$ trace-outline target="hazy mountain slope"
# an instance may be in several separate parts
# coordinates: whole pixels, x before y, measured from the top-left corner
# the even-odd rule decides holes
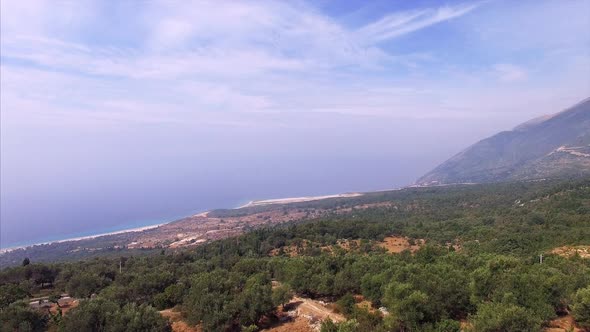
[[[517,126],[514,130],[502,132],[481,141],[461,152],[439,166],[418,180],[418,184],[433,184],[487,182],[510,180],[518,180],[553,177],[585,176],[590,174],[590,97],[572,107],[553,116],[537,118]]]

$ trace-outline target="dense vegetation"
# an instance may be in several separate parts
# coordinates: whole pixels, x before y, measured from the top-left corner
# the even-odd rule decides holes
[[[236,238],[213,242],[195,249],[121,258],[95,258],[77,262],[46,264],[32,263],[0,271],[0,330],[39,331],[49,326],[66,331],[166,331],[170,326],[156,311],[177,306],[191,324],[201,324],[206,331],[255,330],[272,319],[276,306],[286,303],[292,292],[304,296],[334,300],[349,320],[340,324],[325,322],[322,331],[458,331],[462,320],[476,331],[536,331],[559,314],[571,311],[580,326],[590,327],[590,260],[577,257],[568,258],[550,254],[552,248],[563,245],[590,244],[590,181],[572,182],[539,182],[413,189],[303,204],[296,208],[357,206],[381,202],[392,203],[369,208],[356,208],[346,214],[334,214],[321,219],[257,230]],[[38,312],[20,300],[36,294],[56,294],[64,291],[82,300],[81,305],[66,314]],[[408,236],[413,239],[426,239],[426,245],[415,253],[389,254],[374,244],[390,235]],[[353,295],[361,295],[378,307],[384,306],[390,314],[384,316],[356,306]],[[337,245],[339,239],[360,239],[360,243],[348,251]],[[291,258],[283,248],[294,247],[299,255]],[[271,288],[271,280],[280,281],[281,287]],[[537,256],[546,254],[541,265]],[[332,246],[330,251],[322,250],[324,246]]]

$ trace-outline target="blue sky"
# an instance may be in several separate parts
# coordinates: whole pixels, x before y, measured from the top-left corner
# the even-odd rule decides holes
[[[154,1],[6,1],[1,1],[1,177],[3,242],[23,240],[22,229],[39,226],[40,214],[50,223],[76,228],[82,215],[95,215],[94,224],[109,219],[110,225],[136,219],[177,215],[192,206],[203,206],[187,200],[185,207],[142,213],[137,212],[158,201],[165,206],[175,184],[190,185],[205,193],[222,183],[224,192],[239,191],[232,199],[267,198],[278,195],[328,193],[336,191],[382,189],[406,184],[473,142],[537,116],[558,111],[590,96],[590,1],[340,1]],[[130,197],[137,197],[134,211],[112,210],[113,201]],[[206,204],[228,204],[220,190]],[[81,207],[72,210],[72,201]]]

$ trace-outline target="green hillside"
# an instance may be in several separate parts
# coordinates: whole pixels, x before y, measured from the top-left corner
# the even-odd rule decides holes
[[[345,205],[352,207],[349,213],[254,230],[242,236],[213,242],[192,249],[168,250],[152,255],[121,258],[96,258],[69,263],[37,264],[8,268],[0,272],[0,318],[3,330],[12,331],[26,325],[40,331],[47,327],[69,331],[131,331],[125,326],[133,326],[132,330],[165,331],[170,329],[169,322],[158,314],[157,310],[174,308],[188,325],[199,325],[206,331],[252,331],[283,323],[278,308],[293,296],[331,303],[347,321],[340,323],[322,322],[322,331],[458,331],[465,325],[477,331],[539,331],[556,317],[571,313],[581,327],[590,324],[590,317],[585,309],[590,305],[590,260],[577,255],[563,256],[554,248],[587,248],[590,244],[590,181],[580,180],[571,182],[543,181],[419,188],[369,194],[355,198],[305,204],[333,204],[333,208]],[[80,300],[80,305],[65,314],[49,314],[34,310],[19,300],[41,295],[59,294],[65,291]],[[420,249],[390,253],[382,246],[385,238],[404,238]],[[359,296],[387,314],[354,305]],[[368,208],[357,207],[378,204]]]

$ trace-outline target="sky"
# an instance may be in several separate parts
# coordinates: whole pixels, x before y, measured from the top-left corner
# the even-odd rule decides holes
[[[573,0],[405,1],[201,1],[1,0],[0,132],[0,247],[157,222],[212,208],[231,207],[252,199],[386,189],[407,185],[454,154],[481,139],[535,117],[557,112],[590,96],[590,1]]]

